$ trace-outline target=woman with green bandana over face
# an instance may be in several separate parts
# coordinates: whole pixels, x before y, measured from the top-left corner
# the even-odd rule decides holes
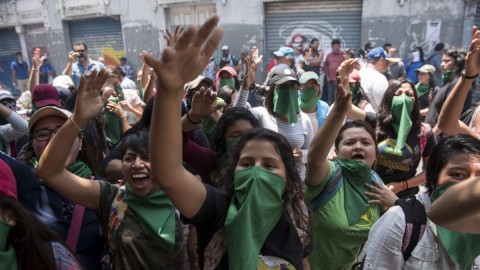
[[[73,174],[65,169],[63,165],[68,158],[68,150],[76,143],[76,139],[89,119],[97,116],[112,93],[112,88],[101,89],[109,75],[104,71],[93,71],[89,78],[82,77],[83,88],[79,89],[74,112],[61,127],[55,129],[56,134],[51,140],[42,155],[36,172],[50,188],[69,200],[94,210],[107,236],[108,250],[109,256],[104,257],[103,263],[111,269],[189,269],[188,258],[186,252],[182,223],[176,214],[172,203],[165,193],[156,183],[151,181],[151,169],[148,150],[148,131],[141,131],[132,133],[125,137],[122,143],[122,174],[125,180],[123,186],[114,185],[104,181],[92,181],[84,176]]]
[[[366,253],[364,264],[364,269],[409,269],[422,270],[451,269],[460,270],[477,269],[480,264],[480,258],[476,258],[480,255],[480,235],[476,234],[459,233],[440,226],[428,219],[422,235],[410,256],[405,262],[402,252],[404,242],[403,238],[406,233],[406,216],[400,206],[393,206],[378,220],[371,230],[365,247]],[[480,174],[480,141],[468,135],[460,135],[443,139],[433,150],[426,168],[426,180],[427,192],[417,194],[415,198],[422,203],[426,211],[433,208],[432,203],[436,205],[436,201],[444,198],[443,192],[454,188],[458,183],[475,181]],[[479,229],[478,222],[469,224]],[[464,211],[461,207],[453,211]],[[453,206],[443,205],[453,210]]]
[[[430,103],[432,99],[432,96],[441,88],[436,86],[436,83],[434,79],[436,68],[429,64],[425,64],[420,68],[416,70],[417,75],[418,79],[418,83],[415,86],[419,99],[420,113],[423,120],[428,112]]]
[[[103,250],[104,240],[98,219],[93,211],[69,200],[48,186],[42,178],[36,178],[31,180],[27,179],[18,183],[20,192],[24,192],[24,188],[33,188],[26,194],[21,194],[26,200],[24,204],[31,209],[38,219],[59,235],[63,240],[72,239],[69,246],[78,253],[89,269],[101,269],[100,261]],[[19,158],[34,169],[38,168],[38,162],[45,152],[46,147],[62,125],[71,117],[71,112],[52,106],[46,106],[35,112],[29,120],[29,142],[24,153]],[[88,178],[94,175],[91,169],[80,156],[85,156],[89,152],[83,144],[84,136],[78,133],[72,144],[62,149],[67,152],[67,156],[63,162],[63,168],[78,176]],[[79,213],[83,213],[83,219],[75,223],[73,218],[75,210]],[[75,227],[80,232],[75,236],[69,233],[70,229]]]
[[[197,228],[200,259],[200,268],[205,269],[274,269],[281,266],[291,269],[304,269],[303,259],[307,254],[310,243],[307,210],[303,202],[303,194],[300,180],[296,172],[293,151],[288,142],[277,133],[263,129],[252,129],[242,136],[233,153],[227,166],[223,181],[227,184],[226,193],[202,183],[182,166],[182,149],[180,115],[178,114],[181,104],[183,84],[192,79],[201,72],[219,43],[223,32],[217,28],[218,16],[208,20],[199,30],[190,26],[180,38],[177,46],[165,50],[161,60],[150,57],[145,58],[148,65],[153,67],[159,79],[159,88],[155,101],[150,136],[157,138],[150,141],[150,148],[153,178],[165,191],[188,222],[194,224]],[[209,90],[205,94],[212,107],[217,96]],[[215,256],[204,259],[205,252]]]
[[[327,103],[319,99],[321,93],[319,79],[318,75],[314,72],[303,72],[299,79],[300,87],[300,92],[299,103],[300,109],[310,118],[312,125],[312,129],[315,133],[323,124],[329,110],[329,107]]]
[[[276,66],[270,71],[268,80],[269,90],[265,99],[265,106],[253,107],[251,111],[263,127],[279,133],[287,139],[294,150],[294,155],[297,162],[297,168],[302,180],[305,179],[307,156],[308,158],[308,148],[313,136],[313,128],[309,116],[300,110],[298,92],[299,83],[293,70],[286,65],[282,64]],[[256,56],[252,54],[252,60],[247,59],[247,73],[234,106],[246,107],[248,96],[249,95],[248,86],[252,84],[255,78]]]
[[[306,184],[305,199],[312,213],[310,219],[315,247],[308,259],[312,269],[350,269],[356,263],[356,259],[362,245],[366,242],[369,230],[380,216],[379,207],[375,204],[369,204],[369,200],[365,193],[368,189],[366,183],[374,186],[383,185],[382,181],[372,169],[376,153],[375,134],[373,128],[367,123],[363,121],[353,121],[342,126],[347,111],[351,105],[351,93],[349,89],[348,77],[355,63],[355,59],[350,59],[343,62],[338,69],[335,103],[324,124],[316,133],[309,150],[308,165]],[[333,161],[328,160],[327,156],[333,144],[338,158]]]
[[[217,91],[223,87],[223,86],[227,85],[236,89],[238,89],[239,82],[238,81],[237,74],[234,68],[233,68],[229,66],[225,66],[217,72],[215,76],[216,80],[215,85]]]
[[[5,161],[0,160],[0,269],[16,270],[19,269],[37,269],[41,270],[64,269],[84,269],[75,256],[63,243],[57,235],[36,219],[19,203],[17,195],[16,180],[12,171]]]
[[[418,186],[425,182],[425,172],[415,175],[421,158],[423,158],[423,165],[427,164],[429,155],[436,143],[436,138],[432,133],[431,127],[427,124],[420,121],[420,114],[417,93],[413,84],[407,81],[402,82],[394,81],[385,92],[377,114],[367,113],[353,106],[349,110],[348,115],[350,119],[365,120],[373,126],[376,126],[376,131],[378,150],[376,158],[376,171],[380,176],[384,182],[397,196],[401,198],[416,194],[419,190]]]

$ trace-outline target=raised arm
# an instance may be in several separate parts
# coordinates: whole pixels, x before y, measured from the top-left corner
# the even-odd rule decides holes
[[[463,232],[480,234],[480,178],[476,178],[477,179],[463,181],[448,188],[431,206],[428,213],[428,217],[436,224],[450,229]]]
[[[202,72],[221,39],[223,32],[217,28],[218,17],[214,16],[198,29],[192,26],[185,30],[173,47],[167,47],[163,52],[161,59],[157,59],[150,55],[144,54],[145,63],[153,68],[158,78],[159,87],[155,98],[150,131],[149,149],[152,172],[152,180],[158,183],[167,194],[180,212],[187,218],[193,217],[200,209],[206,197],[206,189],[200,181],[183,167],[182,160],[182,139],[180,114],[184,92],[184,84],[192,80]],[[216,97],[215,93],[207,92],[212,98]]]
[[[78,53],[74,52],[75,51],[70,51],[68,57],[68,61],[66,66],[63,72],[64,75],[71,76],[72,74],[73,63],[75,62],[76,57],[78,57]]]
[[[103,70],[98,73],[94,70],[91,74],[88,80],[83,75],[81,84],[86,86],[79,89],[74,113],[65,123],[51,140],[40,158],[36,173],[48,185],[62,195],[72,201],[86,206],[94,210],[98,208],[100,196],[100,187],[99,183],[76,175],[70,172],[64,167],[71,148],[75,140],[79,135],[80,129],[86,125],[88,120],[96,116],[100,112],[108,98],[113,91],[111,88],[104,91],[102,97],[99,96],[100,90],[108,77],[108,73]]]
[[[475,77],[477,76],[480,70],[480,56],[479,52],[480,40],[480,32],[475,25],[472,30],[473,36],[469,50],[467,54],[465,68],[464,72],[448,96],[440,112],[437,126],[445,136],[450,136],[458,134],[468,134],[480,138],[480,135],[471,130],[459,120],[463,109],[465,100],[471,87]]]
[[[335,98],[335,103],[332,109],[321,128],[317,131],[309,147],[307,176],[306,180],[308,185],[313,186],[319,185],[326,177],[329,172],[329,164],[327,158],[328,154],[338,135],[347,111],[351,106],[351,94],[348,83],[348,75],[352,72],[355,61],[355,59],[350,59],[343,62],[337,70],[337,83]]]
[[[42,61],[40,57],[40,49],[38,48],[36,48],[34,52],[34,55],[32,59],[32,65],[33,65],[31,70],[28,83],[29,89],[31,92],[35,86],[39,84],[39,71],[41,64],[42,66]]]
[[[249,94],[250,85],[255,82],[255,77],[257,65],[262,61],[264,55],[259,55],[258,48],[254,46],[251,51],[251,57],[247,57],[243,59],[243,61],[246,67],[246,71],[245,75],[244,80],[241,86],[240,85],[239,93],[234,103],[233,107],[242,107],[247,108],[247,102]]]

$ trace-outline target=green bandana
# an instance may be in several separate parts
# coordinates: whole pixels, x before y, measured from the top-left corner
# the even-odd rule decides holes
[[[365,163],[348,159],[337,159],[336,162],[341,168],[344,179],[343,183],[345,195],[345,201],[344,205],[349,225],[351,226],[357,223],[362,215],[364,215],[369,206],[368,202],[369,198],[364,192],[367,191],[364,183],[368,183],[374,185],[371,179],[371,174],[372,170]]]
[[[116,144],[121,139],[122,135],[122,127],[121,120],[115,113],[108,111],[107,111],[105,116],[105,120],[106,124],[105,129],[106,136],[111,140],[112,144]],[[120,100],[118,97],[112,97],[112,96],[107,100],[118,104]]]
[[[224,78],[220,79],[218,84],[218,88],[217,90],[221,89],[222,87],[226,85],[231,87],[235,88],[235,81],[229,78]]]
[[[74,174],[83,178],[89,178],[93,173],[86,163],[82,161],[77,160],[74,164],[66,168],[68,171]],[[39,167],[38,166],[38,159],[35,157],[31,158],[28,163],[32,165],[35,168]]]
[[[422,85],[419,81],[415,86],[417,93],[417,94],[419,98],[423,96],[429,92],[430,88],[431,88],[429,84],[427,85]]]
[[[7,241],[8,239],[9,234],[12,227],[9,225],[5,223],[0,221],[0,269],[4,269],[15,270],[17,269],[17,260],[15,250],[12,244],[11,244]]]
[[[319,99],[318,95],[318,91],[314,88],[310,87],[306,87],[301,91],[299,103],[300,108],[305,111],[309,111],[313,109],[316,105]]]
[[[356,106],[360,103],[360,101],[357,94],[359,90],[360,84],[354,83],[356,84],[350,83],[350,90],[352,93],[352,104]]]
[[[137,80],[137,84],[140,98],[143,100],[144,90],[145,89],[141,86],[141,82],[140,81],[142,80]]]
[[[279,220],[283,211],[283,196],[285,189],[285,181],[279,176],[258,166],[254,166],[237,172],[234,177],[235,192],[229,207],[225,223],[225,228],[227,243],[229,262],[229,269],[234,270],[257,269],[260,252],[265,240]]]
[[[414,103],[412,99],[404,94],[393,97],[392,104],[391,106],[393,119],[392,124],[397,136],[395,148],[393,149],[392,154],[400,156],[402,155],[402,150],[406,143],[407,138],[412,126],[411,113],[413,109]]]
[[[119,85],[121,84],[115,84],[114,87],[116,91],[118,94],[118,99],[121,101],[125,100],[123,90],[121,86]]]
[[[217,122],[209,115],[203,121],[202,127],[205,132],[209,134],[213,132],[213,131],[216,126]],[[217,97],[215,102],[215,106],[224,102],[222,98]]]
[[[442,75],[442,83],[444,84],[448,82],[452,77],[454,73],[453,70],[449,70],[445,72]]]
[[[454,261],[460,265],[462,270],[472,269],[473,264],[475,259],[480,253],[480,234],[474,234],[462,233],[450,230],[437,225],[438,236],[442,244],[450,256]],[[433,202],[441,196],[448,188],[455,184],[445,184],[437,187],[433,193],[431,197],[431,201]]]
[[[225,143],[226,149],[226,153],[231,157],[235,148],[235,147],[239,141],[241,137],[242,136],[238,136],[238,137],[231,138],[226,140],[226,145]]]
[[[297,116],[299,112],[298,96],[296,87],[292,86],[280,86],[274,90],[273,105],[273,111],[278,114],[280,114],[286,117],[288,123],[293,125],[297,123]]]
[[[135,195],[129,184],[126,184],[126,192],[125,197],[128,207],[132,209],[147,225],[150,228],[159,236],[160,244],[165,250],[170,252],[173,251],[175,243],[175,232],[176,228],[175,213],[173,204],[163,190],[153,192],[144,197],[139,197]]]

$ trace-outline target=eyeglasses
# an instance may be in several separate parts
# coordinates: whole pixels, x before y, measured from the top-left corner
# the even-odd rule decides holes
[[[62,126],[58,126],[57,128],[51,129],[46,128],[37,130],[38,131],[34,131],[33,136],[34,139],[40,142],[49,140],[51,138],[52,134],[56,134],[61,127]]]
[[[86,51],[84,50],[77,50],[73,52],[81,53],[79,52],[83,53]]]

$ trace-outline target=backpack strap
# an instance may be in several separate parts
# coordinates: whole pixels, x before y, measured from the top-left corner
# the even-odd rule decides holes
[[[422,158],[423,156],[423,154],[427,144],[432,132],[432,129],[430,125],[426,123],[422,122],[421,125],[420,147],[420,153]]]
[[[407,261],[411,256],[412,252],[422,237],[424,233],[426,226],[427,220],[427,216],[426,211],[422,203],[421,203],[413,196],[399,199],[394,204],[401,207],[405,215],[406,223],[405,227],[405,231],[402,243],[402,252],[404,260]]]
[[[320,193],[320,194],[311,201],[308,206],[312,211],[317,209],[324,205],[327,202],[337,193],[341,186],[343,182],[343,176],[341,168],[340,168],[336,162],[335,163],[335,167],[334,171],[332,175],[328,180],[325,187]]]

